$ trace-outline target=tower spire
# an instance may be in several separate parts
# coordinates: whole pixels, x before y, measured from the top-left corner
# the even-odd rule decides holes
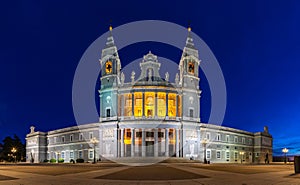
[[[113,28],[112,27],[110,23],[109,30],[109,35],[106,42],[106,48],[112,47],[116,46],[115,45],[112,33]]]
[[[186,42],[186,46],[187,48],[196,49],[194,46],[192,35],[191,28],[190,23],[187,29],[188,30],[188,34]]]

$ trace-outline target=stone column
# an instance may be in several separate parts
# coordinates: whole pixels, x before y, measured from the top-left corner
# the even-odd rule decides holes
[[[132,93],[132,117],[134,117],[134,93]]]
[[[104,145],[103,140],[103,130],[101,129],[99,129],[99,144],[98,142],[99,147],[99,151],[100,159],[102,157],[103,153],[103,143]]]
[[[169,157],[169,128],[166,128],[165,131],[165,156],[168,157]]]
[[[136,129],[132,128],[131,129],[131,157],[134,157],[135,147],[135,131],[134,130]]]
[[[198,128],[197,133],[197,150],[199,160],[200,158],[201,153],[200,155],[201,142],[201,140],[200,136],[201,138],[200,132],[200,128]]]
[[[176,132],[176,157],[179,157],[179,153],[180,149],[179,146],[180,148],[179,143],[180,143],[179,140],[179,130],[177,127]]]
[[[142,150],[142,157],[145,157],[146,155],[146,144],[145,137],[146,139],[145,135],[146,133],[144,128],[142,128],[142,148],[141,146]]]
[[[118,136],[118,129],[116,128],[114,128],[114,138],[115,136],[114,141],[114,146],[115,144],[114,151],[114,157],[118,157],[118,148],[119,150],[118,141],[119,137]]]
[[[145,115],[145,94],[146,93],[142,92],[142,116],[144,119]]]
[[[168,120],[168,93],[166,93],[166,117]]]
[[[154,112],[155,116],[153,117],[157,118],[158,116],[157,109],[158,111],[158,103],[157,105],[158,100],[156,99],[158,99],[157,95],[157,91],[155,94],[155,114]]]
[[[155,128],[154,131],[154,157],[158,157],[158,128]]]
[[[124,157],[124,129],[123,128],[119,130],[121,130],[121,143],[120,141],[121,145],[121,149],[120,153],[121,151],[120,157]]]
[[[178,115],[178,95],[176,95],[176,117],[180,117]]]

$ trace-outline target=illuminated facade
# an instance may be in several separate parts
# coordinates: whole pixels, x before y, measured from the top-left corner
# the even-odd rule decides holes
[[[158,61],[157,56],[150,52],[144,56],[140,64],[140,76],[136,78],[135,71],[128,75],[130,80],[125,81],[125,75],[121,70],[121,62],[110,28],[110,34],[101,55],[100,63],[102,67],[100,80],[101,86],[99,91],[100,101],[100,115],[99,122],[45,132],[35,132],[33,128],[26,138],[27,142],[27,158],[29,162],[33,157],[37,162],[46,159],[57,159],[62,158],[67,162],[73,159],[82,158],[86,161],[92,161],[94,157],[94,149],[88,141],[95,137],[100,141],[95,148],[96,158],[105,158],[152,157],[156,158],[163,157],[173,157],[193,159],[202,161],[221,162],[263,162],[266,156],[272,160],[272,138],[266,127],[264,132],[253,133],[226,127],[203,123],[200,120],[200,99],[201,91],[199,85],[199,71],[200,61],[198,51],[194,45],[189,28],[188,35],[179,64],[179,70],[175,77],[175,82],[170,82],[168,72],[162,78],[159,71],[162,64]]]

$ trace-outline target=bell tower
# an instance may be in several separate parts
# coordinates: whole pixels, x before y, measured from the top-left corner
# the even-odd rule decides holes
[[[117,90],[120,83],[120,74],[121,64],[116,45],[115,45],[112,33],[112,25],[109,28],[109,35],[107,39],[105,47],[102,51],[100,62],[101,68],[101,77],[100,79],[101,83],[101,87],[99,91],[100,101],[100,121],[111,120],[116,120],[117,118],[118,103],[117,98],[118,100]]]
[[[186,44],[183,50],[183,51],[179,65],[180,74],[180,78],[179,83],[182,88],[183,97],[183,101],[181,102],[184,102],[182,107],[183,119],[192,120],[194,121],[198,119],[200,123],[200,97],[201,91],[199,87],[200,78],[199,77],[199,69],[200,63],[198,51],[195,47],[193,41],[191,29],[192,28],[188,27],[188,35],[186,40]]]

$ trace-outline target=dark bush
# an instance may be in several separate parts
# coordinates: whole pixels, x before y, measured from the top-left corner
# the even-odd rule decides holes
[[[84,159],[78,158],[80,159],[76,159],[76,163],[84,163]]]
[[[72,159],[71,158],[70,163],[74,163],[73,164],[76,162]]]
[[[50,161],[47,159],[46,159],[42,162],[47,163]]]

